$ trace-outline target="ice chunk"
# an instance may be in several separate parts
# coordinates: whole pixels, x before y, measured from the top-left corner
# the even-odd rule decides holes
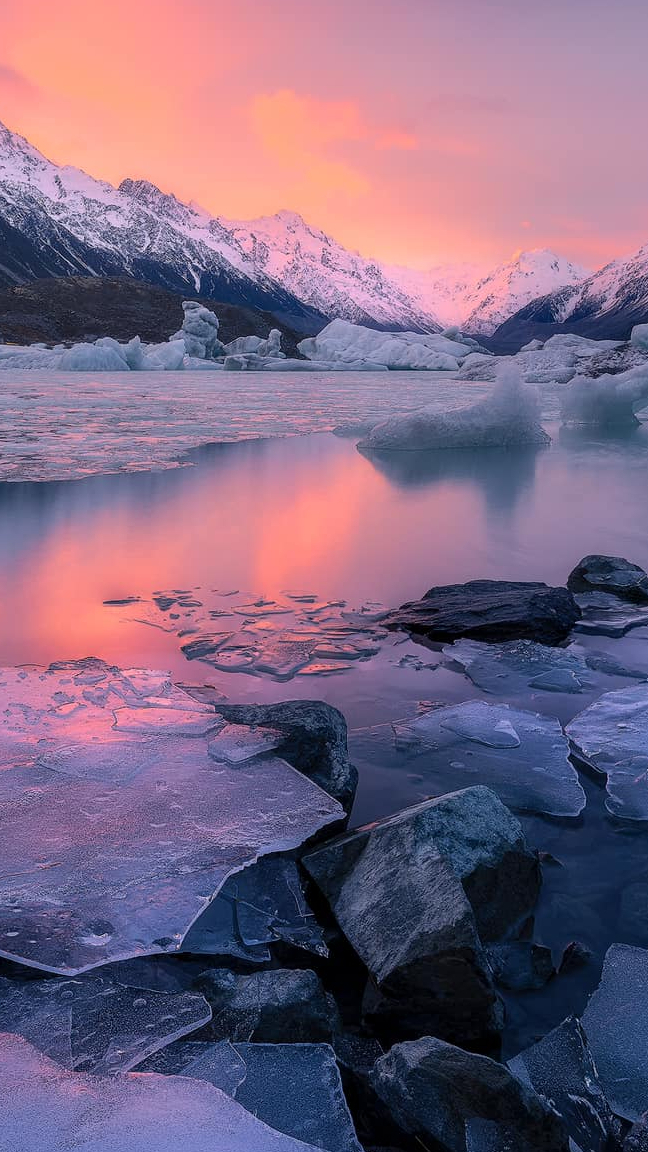
[[[227,881],[217,896],[190,929],[185,938],[183,947],[188,952],[206,953],[216,955],[233,955],[255,963],[270,959],[269,944],[282,941],[326,957],[327,949],[322,932],[306,900],[297,866],[292,860],[270,856],[238,872]]]
[[[267,728],[257,728],[246,725],[236,724],[225,724],[209,743],[208,750],[210,755],[213,759],[231,764],[243,763],[260,754],[274,750],[283,742],[284,736],[280,731]]]
[[[191,1042],[175,1046],[146,1064],[145,1068],[205,1080],[232,1097],[253,1115],[273,1129],[299,1140],[303,1140],[327,1152],[362,1152],[345,1099],[334,1052],[328,1044],[276,1044],[230,1043],[224,1041],[217,1044]],[[249,1152],[257,1152],[257,1145],[250,1147]]]
[[[239,337],[225,345],[225,350],[228,355],[246,354],[251,353],[266,358],[281,359],[285,358],[285,354],[281,351],[281,332],[277,329],[271,329],[266,339],[256,336]]]
[[[601,1084],[613,1111],[631,1121],[636,1121],[645,1112],[648,1099],[648,1035],[647,1018],[648,992],[648,950],[621,944],[614,944],[608,949],[599,986],[590,998],[582,1018],[582,1022],[597,1069]]]
[[[546,1099],[564,1119],[570,1137],[585,1152],[607,1152],[612,1129],[612,1115],[599,1081],[597,1071],[582,1028],[574,1017],[570,1017],[535,1044],[508,1062],[509,1067],[516,1077]]]
[[[171,340],[167,342],[147,347],[147,357],[153,369],[168,371],[178,371],[183,369],[184,365],[185,351],[184,342],[179,340]]]
[[[187,300],[182,303],[184,317],[181,330],[171,338],[171,342],[182,341],[186,352],[189,356],[205,360],[214,359],[225,354],[225,349],[218,337],[219,322],[215,314],[197,301]]]
[[[52,1152],[61,1149],[91,1152],[176,1152],[179,1148],[195,1152],[315,1152],[314,1146],[284,1135],[264,1123],[228,1095],[202,1079],[135,1073],[107,1077],[76,1073],[61,1068],[21,1038],[5,1033],[0,1038],[0,1111],[2,1115],[2,1141],[7,1149]]]
[[[422,451],[431,449],[505,447],[522,444],[545,445],[550,443],[550,438],[539,423],[539,407],[535,392],[522,384],[518,372],[509,368],[500,375],[491,395],[469,406],[440,413],[435,406],[402,415],[393,416],[375,426],[358,444],[359,449],[388,449]]]
[[[618,639],[634,628],[648,626],[648,607],[631,604],[610,593],[601,592],[581,593],[575,597],[582,614],[581,618],[575,625],[575,631],[587,634],[603,635]]]
[[[474,350],[474,340],[468,344],[439,334],[423,334],[411,332],[384,332],[354,324],[341,319],[334,319],[317,336],[303,340],[298,346],[300,353],[312,360],[349,362],[363,360],[368,360],[391,369],[438,370],[455,371],[460,361]]]
[[[504,705],[491,704],[481,701],[471,701],[435,709],[414,720],[394,725],[397,746],[417,752],[417,764],[436,793],[478,783],[489,786],[504,803],[520,810],[540,812],[556,816],[577,816],[585,806],[585,797],[576,771],[568,759],[568,742],[557,720]]]
[[[648,683],[641,683],[633,686],[606,693],[579,714],[567,725],[566,730],[579,759],[607,778],[607,792],[606,807],[613,815],[632,820],[648,820]]]
[[[75,344],[68,350],[62,354],[58,367],[63,371],[91,372],[98,371],[128,371],[129,367],[125,355],[115,347],[116,342],[112,342],[103,347],[96,344],[84,343]]]
[[[602,427],[620,427],[638,424],[636,412],[648,404],[648,366],[642,365],[618,374],[606,374],[592,378],[584,376],[575,377],[563,396],[562,417],[565,423],[587,424]]]
[[[577,694],[595,687],[598,679],[596,672],[609,675],[645,678],[645,673],[627,668],[606,653],[595,653],[573,645],[566,649],[553,648],[527,640],[490,644],[467,640],[461,640],[443,648],[443,655],[447,660],[460,665],[472,682],[484,691],[498,695],[512,696],[524,693],[529,689],[546,692]]]
[[[73,979],[11,980],[0,977],[0,1031],[16,1033],[38,1046],[48,1056],[68,1068],[83,1072],[108,1073],[128,1071],[152,1053],[207,1023],[211,1018],[211,1010],[203,996],[195,993],[158,991],[125,984],[106,971],[78,976]],[[101,924],[95,929],[95,940],[101,942]]]
[[[0,669],[0,822],[4,862],[0,882],[0,954],[49,971],[70,974],[130,956],[179,951],[186,932],[230,875],[268,853],[292,850],[324,826],[343,817],[342,807],[301,773],[276,756],[264,754],[236,767],[214,761],[208,753],[209,732],[222,719],[157,673],[123,674],[99,661],[77,661],[48,668]]]
[[[647,353],[648,351],[648,324],[642,324],[636,325],[632,328],[630,340],[632,345]]]

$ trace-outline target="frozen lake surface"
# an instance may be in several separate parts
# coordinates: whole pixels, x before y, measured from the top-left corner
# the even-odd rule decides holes
[[[391,722],[414,720],[424,703],[494,698],[442,654],[380,629],[379,613],[440,584],[479,578],[539,579],[562,585],[574,564],[590,551],[622,555],[648,566],[648,426],[619,438],[557,428],[560,389],[543,389],[543,423],[554,439],[550,448],[362,455],[352,436],[331,435],[332,427],[366,422],[433,402],[441,409],[474,399],[484,388],[428,373],[347,374],[329,377],[206,373],[57,378],[22,373],[0,381],[3,434],[0,493],[0,663],[7,666],[96,656],[123,667],[169,668],[178,681],[213,684],[232,701],[322,698],[342,708],[351,728],[350,745],[361,776],[353,822],[383,816],[433,793],[438,783],[420,751],[397,747]],[[524,815],[528,839],[561,862],[547,866],[535,937],[559,951],[575,937],[594,951],[595,962],[535,993],[510,999],[511,1052],[581,1006],[598,980],[604,950],[613,941],[648,946],[644,912],[648,899],[644,828],[621,826],[605,812],[603,788],[581,776],[588,802],[584,813],[570,824]],[[515,684],[514,706],[568,721],[604,691],[628,686],[629,681],[598,672],[586,676],[578,694]],[[605,651],[648,676],[648,630],[641,627],[622,639],[574,635],[583,650]],[[114,471],[72,480],[56,478]],[[48,482],[20,482],[20,474]]]

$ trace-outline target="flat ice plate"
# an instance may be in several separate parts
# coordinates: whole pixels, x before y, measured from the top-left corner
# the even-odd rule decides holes
[[[43,668],[0,669],[0,836],[3,848],[0,869],[0,954],[44,970],[71,975],[115,959],[180,950],[185,934],[230,874],[268,853],[292,849],[344,814],[339,804],[279,757],[261,754],[236,767],[212,759],[207,744],[223,722],[212,706],[196,702],[160,672],[111,669],[101,661],[87,660]]]

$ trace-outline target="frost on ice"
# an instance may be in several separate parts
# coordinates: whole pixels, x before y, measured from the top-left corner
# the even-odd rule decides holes
[[[412,721],[394,725],[397,747],[414,750],[436,794],[478,783],[490,787],[504,803],[518,810],[538,812],[556,816],[577,816],[585,806],[585,796],[576,771],[568,759],[568,742],[557,720],[508,706],[491,704],[481,701],[470,701],[466,703],[433,709]]]
[[[573,719],[566,729],[578,758],[593,769],[607,778],[606,808],[613,814],[626,819],[648,821],[648,684],[642,683],[606,693]]]
[[[441,413],[435,407],[424,408],[416,412],[393,416],[373,428],[358,444],[359,449],[429,450],[433,449],[505,447],[516,445],[548,445],[550,438],[539,423],[539,406],[535,392],[522,384],[519,375],[514,368],[506,367],[502,372],[491,394],[471,405]]]
[[[207,1081],[233,1098],[253,1115],[274,1129],[300,1140],[309,1141],[326,1152],[361,1152],[343,1091],[335,1054],[330,1045],[322,1043],[233,1043],[223,1041],[218,1043],[190,1042],[174,1045],[146,1062],[142,1070],[182,1076]]]
[[[64,1070],[19,1036],[0,1034],[0,1112],[2,1116],[2,1140],[6,1148],[48,1152],[63,1148],[86,1152],[172,1152],[279,1152],[316,1152],[315,1146],[282,1134],[261,1121],[225,1093],[205,1081],[183,1077],[128,1072],[120,1076],[96,1076]]]
[[[71,974],[129,956],[180,951],[185,934],[229,876],[266,854],[294,849],[321,828],[343,817],[342,806],[273,753],[262,753],[234,767],[209,755],[208,743],[224,724],[212,705],[199,703],[170,683],[167,674],[133,669],[120,672],[97,660],[54,665],[47,669],[3,669],[0,674],[0,708],[3,720],[0,742],[0,822],[4,862],[0,883],[0,954],[49,971]]]
[[[211,1018],[211,1010],[203,996],[194,992],[154,990],[128,983],[125,974],[121,979],[105,968],[101,973],[85,974],[74,978],[18,981],[0,977],[0,1031],[18,1034],[38,1047],[49,1057],[65,1067],[79,1071],[98,1073],[126,1072],[160,1049],[206,1024]]]

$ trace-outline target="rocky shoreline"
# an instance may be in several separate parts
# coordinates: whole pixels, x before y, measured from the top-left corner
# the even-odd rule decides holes
[[[545,819],[576,815],[586,807],[578,772],[585,771],[607,789],[609,813],[641,836],[648,811],[644,750],[648,726],[648,681],[605,693],[566,726],[503,703],[436,704],[396,735],[419,743],[455,786],[368,826],[347,829],[358,774],[348,758],[344,716],[322,701],[231,706],[209,688],[179,689],[164,674],[84,660],[38,669],[3,669],[0,684],[4,718],[0,821],[9,868],[0,879],[0,1093],[10,1147],[57,1148],[121,1147],[135,1124],[141,1148],[242,1149],[421,1152],[640,1152],[648,1137],[647,1014],[648,950],[620,941],[609,948],[600,982],[579,1021],[572,1015],[505,1064],[500,1057],[507,995],[559,984],[590,960],[587,948],[575,940],[559,958],[534,937],[534,912],[549,861],[527,838],[517,814],[523,785],[546,789]],[[644,623],[648,576],[621,558],[589,556],[578,564],[563,587],[490,581],[432,589],[420,601],[392,613],[387,626],[407,630],[427,644],[450,642],[472,676],[533,677],[548,691],[592,669],[560,649],[574,625],[604,628],[606,616]]]

